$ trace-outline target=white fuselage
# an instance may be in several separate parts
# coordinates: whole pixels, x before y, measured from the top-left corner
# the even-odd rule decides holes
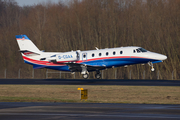
[[[167,56],[160,54],[148,51],[140,47],[133,47],[135,46],[128,47],[108,48],[104,49],[100,49],[96,48],[96,50],[80,51],[81,50],[66,52],[44,52],[40,51],[30,39],[25,35],[16,35],[16,38],[25,63],[32,64],[34,69],[39,68],[45,68],[58,70],[63,71],[77,72],[81,72],[82,75],[83,73],[83,78],[88,78],[88,75],[90,71],[96,71],[97,74],[95,75],[98,80],[101,76],[99,71],[104,69],[114,67],[125,66],[135,64],[142,64],[147,63],[153,68],[150,70],[154,71],[153,64],[154,63],[162,62],[163,60],[167,59]]]

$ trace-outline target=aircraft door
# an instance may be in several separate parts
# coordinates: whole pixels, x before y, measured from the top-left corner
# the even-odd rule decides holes
[[[87,61],[87,53],[82,53],[82,61]]]

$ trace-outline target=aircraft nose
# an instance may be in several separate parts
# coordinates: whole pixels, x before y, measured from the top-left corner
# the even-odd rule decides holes
[[[167,59],[167,56],[162,54],[151,52],[150,54],[149,52],[149,57],[151,57],[153,59],[158,60],[162,60],[160,61],[165,60]]]
[[[167,58],[167,56],[166,55],[158,54],[160,55],[156,56],[157,59],[162,60],[166,60]]]
[[[162,59],[165,60],[167,59],[167,56],[166,55],[162,55]]]

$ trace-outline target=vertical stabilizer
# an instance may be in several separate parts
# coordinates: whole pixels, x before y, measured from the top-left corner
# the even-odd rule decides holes
[[[28,51],[34,53],[40,54],[41,51],[37,48],[33,42],[25,35],[16,35],[16,39],[18,43],[20,50],[21,51]]]

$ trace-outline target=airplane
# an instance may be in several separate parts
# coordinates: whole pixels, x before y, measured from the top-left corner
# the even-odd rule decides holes
[[[79,50],[66,52],[46,52],[40,51],[30,39],[25,35],[16,35],[16,39],[19,46],[20,50],[21,53],[25,63],[33,65],[34,70],[35,69],[42,68],[52,69],[62,71],[68,71],[73,73],[76,72],[81,72],[83,78],[86,79],[89,77],[89,72],[96,71],[95,77],[99,79],[101,78],[101,74],[100,70],[104,70],[110,68],[125,66],[136,64],[145,64],[147,63],[150,67],[151,65],[151,71],[155,70],[153,66],[154,63],[157,63],[162,62],[167,59],[167,56],[158,53],[152,52],[149,51],[141,47],[133,46],[123,47],[111,48],[99,49],[95,46],[96,50],[91,50],[83,51]]]

